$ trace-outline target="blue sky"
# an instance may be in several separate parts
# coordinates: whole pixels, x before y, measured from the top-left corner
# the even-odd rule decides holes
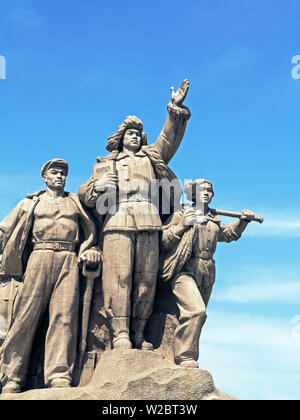
[[[186,102],[192,113],[183,143],[170,166],[181,179],[204,177],[214,182],[215,190],[214,207],[235,211],[248,208],[265,217],[264,225],[251,225],[241,240],[233,244],[220,244],[216,254],[217,280],[208,309],[208,319],[201,339],[200,366],[213,374],[217,387],[241,399],[300,399],[300,333],[296,316],[300,314],[300,280],[299,241],[300,237],[299,142],[300,79],[292,78],[292,58],[300,53],[299,31],[300,3],[295,0],[215,0],[157,1],[146,2],[55,0],[44,2],[36,0],[0,0],[0,54],[6,58],[8,78],[0,81],[0,132],[1,144],[0,169],[1,219],[26,194],[42,188],[40,169],[44,162],[54,157],[66,158],[70,163],[69,190],[76,191],[79,185],[89,177],[96,156],[105,155],[106,140],[127,115],[137,115],[143,120],[149,141],[154,141],[164,123],[171,85],[177,87],[184,78],[190,77],[190,91]]]

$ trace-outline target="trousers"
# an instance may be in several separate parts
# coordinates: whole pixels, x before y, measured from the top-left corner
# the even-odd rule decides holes
[[[24,277],[24,282],[16,306],[14,320],[1,349],[0,362],[0,371],[3,377],[23,384],[26,378],[31,351],[35,335],[47,310],[49,314],[49,324],[46,335],[44,366],[45,385],[48,385],[53,378],[65,378],[71,381],[76,355],[77,332],[78,326],[79,292],[79,282],[77,258],[75,253],[67,251],[56,252],[43,250],[33,251],[29,259]]]
[[[174,358],[176,363],[180,363],[186,359],[193,359],[197,361],[199,354],[199,341],[202,329],[207,319],[206,310],[211,294],[215,278],[214,263],[210,261],[206,262],[200,261],[195,262],[191,260],[191,266],[189,270],[178,275],[172,282],[172,288],[176,301],[179,312],[179,324],[175,331],[174,344],[173,342]],[[208,269],[202,270],[202,265],[208,265]]]
[[[159,263],[159,243],[158,232],[150,232],[146,231],[136,232],[105,232],[103,242],[103,267],[102,284],[104,300],[104,308],[109,319],[111,319],[111,325],[115,337],[124,332],[129,333],[129,321],[142,321],[143,329],[152,312],[156,286]]]

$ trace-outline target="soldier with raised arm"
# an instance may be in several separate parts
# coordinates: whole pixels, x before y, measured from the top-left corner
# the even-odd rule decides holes
[[[173,347],[175,363],[183,367],[198,368],[199,341],[202,328],[206,320],[206,310],[215,280],[215,262],[213,258],[218,242],[231,242],[239,239],[250,221],[254,220],[254,214],[248,210],[243,210],[238,221],[228,224],[222,224],[215,211],[208,207],[214,195],[212,183],[204,179],[200,179],[186,184],[185,189],[186,197],[194,204],[184,206],[182,210],[175,213],[166,221],[162,231],[161,242],[162,253],[161,257],[160,276],[162,281],[170,282],[176,301],[179,312],[179,324],[175,331],[175,335]]]
[[[92,246],[97,242],[95,227],[90,217],[80,202],[77,195],[64,191],[68,169],[68,163],[61,159],[53,159],[45,164],[42,169],[42,176],[46,186],[46,191],[40,191],[32,195],[28,195],[0,224],[0,239],[2,251],[2,271],[8,276],[24,277],[23,287],[19,294],[14,312],[14,320],[1,349],[0,366],[2,393],[16,393],[21,391],[21,387],[25,384],[34,337],[44,316],[47,311],[49,318],[45,346],[44,368],[45,384],[49,387],[71,387],[73,370],[76,356],[79,303],[79,260],[91,265],[98,264],[100,260],[100,252]]]
[[[104,300],[104,308],[113,333],[113,348],[133,348],[152,350],[153,346],[145,340],[144,330],[153,308],[159,262],[159,240],[158,233],[162,225],[159,208],[150,195],[151,183],[156,180],[173,181],[176,177],[167,165],[176,152],[182,140],[190,113],[189,109],[182,105],[189,88],[189,81],[185,80],[176,93],[172,87],[172,100],[168,106],[168,118],[156,142],[148,146],[142,123],[136,116],[128,116],[115,134],[108,139],[107,150],[112,153],[104,158],[97,158],[100,168],[109,162],[113,163],[112,170],[98,179],[93,175],[79,190],[79,197],[86,206],[93,208],[98,207],[99,201],[111,189],[117,190],[117,200],[114,204],[115,209],[109,208],[102,227],[103,245],[103,269],[102,280]]]

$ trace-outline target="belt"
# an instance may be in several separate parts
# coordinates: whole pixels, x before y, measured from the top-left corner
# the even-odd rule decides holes
[[[50,250],[59,252],[60,251],[65,251],[74,252],[75,250],[76,244],[68,242],[39,242],[34,244],[33,252],[34,251],[39,250]]]
[[[192,258],[199,258],[205,260],[209,260],[213,259],[213,253],[206,251],[200,251],[200,253],[196,255],[194,254],[193,253]]]
[[[120,198],[119,203],[121,204],[127,203],[125,204],[133,203],[137,203],[135,202],[142,203],[151,203],[151,200],[148,198],[141,197],[137,196],[129,196],[125,198]]]

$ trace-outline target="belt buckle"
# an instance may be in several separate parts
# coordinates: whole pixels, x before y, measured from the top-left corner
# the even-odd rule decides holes
[[[56,242],[55,241],[53,248],[54,251],[60,251],[61,249],[61,244]]]

